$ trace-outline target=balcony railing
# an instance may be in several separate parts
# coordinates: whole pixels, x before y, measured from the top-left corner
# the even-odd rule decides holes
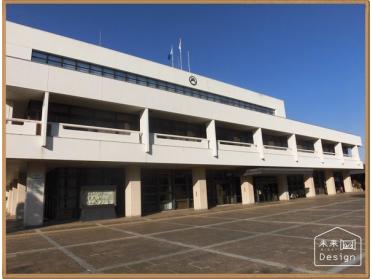
[[[305,149],[298,148],[297,150],[298,152],[309,153],[315,153],[315,150]]]
[[[188,147],[201,148],[208,149],[209,147],[209,143],[208,139],[195,137],[184,136],[165,134],[154,133],[153,136],[155,146],[156,145],[177,146]]]
[[[51,126],[51,136],[56,137],[64,138],[87,139],[107,141],[127,142],[132,143],[141,143],[141,133],[138,131],[127,130],[110,128],[91,126],[73,124],[63,123],[53,123],[49,123]]]
[[[247,151],[252,151],[256,150],[256,146],[252,143],[242,142],[229,141],[223,140],[218,140],[218,149],[225,150],[234,151],[238,151],[242,152]]]
[[[43,122],[36,120],[22,119],[16,118],[7,118],[6,121],[6,133],[10,134],[29,135],[41,135],[41,123]]]
[[[280,146],[268,145],[264,145],[265,150],[266,149],[279,150],[286,151],[290,149],[287,147]]]
[[[335,152],[329,152],[323,151],[323,154],[326,155],[335,156]]]

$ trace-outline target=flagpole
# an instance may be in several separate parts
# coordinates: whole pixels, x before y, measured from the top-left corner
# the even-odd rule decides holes
[[[180,65],[181,71],[183,67],[182,66],[182,41],[180,37],[179,42],[179,48],[178,46],[180,57]]]
[[[188,58],[188,69],[190,73],[191,71],[190,62],[190,58],[189,51],[187,52]]]
[[[173,54],[173,45],[171,48],[171,61],[172,67],[174,67]]]

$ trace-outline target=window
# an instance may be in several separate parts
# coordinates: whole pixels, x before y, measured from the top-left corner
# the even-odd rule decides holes
[[[347,157],[351,157],[352,155],[352,150],[351,146],[342,146],[343,154],[343,155]]]
[[[34,61],[42,63],[47,63],[47,55],[43,53],[37,52],[34,51],[32,54],[32,61]]]
[[[297,149],[301,150],[310,151],[314,151],[314,141],[312,140],[297,138]]]
[[[101,76],[102,74],[102,67],[100,66],[94,65],[90,65],[90,73]]]
[[[288,141],[286,136],[275,135],[271,135],[265,134],[263,132],[262,138],[263,136],[263,144],[268,146],[281,147],[287,148],[288,146]]]
[[[48,57],[48,61],[47,63],[54,66],[59,66],[59,68],[62,64],[62,58],[58,56],[50,55]]]
[[[81,72],[89,73],[89,64],[84,62],[77,62],[77,70]]]
[[[334,154],[335,152],[335,145],[332,143],[324,143],[324,141],[322,145],[323,149],[323,152],[327,153],[331,153]]]
[[[141,76],[137,76],[137,84],[147,86],[147,81],[145,77]]]
[[[133,74],[127,74],[126,77],[126,81],[130,82],[131,83],[136,83],[136,76]]]
[[[119,71],[115,71],[114,76],[115,74],[114,78],[120,80],[124,81],[125,79],[125,75],[124,73]]]
[[[65,68],[75,70],[76,68],[76,61],[72,59],[66,58],[64,58],[63,61],[63,66],[62,64],[63,68]]]
[[[106,77],[110,78],[114,78],[114,70],[107,68],[103,68],[103,76]]]

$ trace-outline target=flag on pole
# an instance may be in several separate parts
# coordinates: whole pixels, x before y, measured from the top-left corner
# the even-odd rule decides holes
[[[190,53],[191,52],[187,51],[188,63],[188,71],[191,72],[190,61]]]
[[[168,60],[172,61],[171,62],[172,68],[174,66],[173,63],[173,47],[172,45],[170,51],[168,55]]]
[[[180,37],[179,41],[178,50],[179,48],[180,62],[180,67],[182,71],[182,40]]]

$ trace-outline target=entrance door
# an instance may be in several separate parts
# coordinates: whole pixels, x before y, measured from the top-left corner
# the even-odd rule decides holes
[[[241,197],[240,182],[239,177],[235,176],[231,173],[226,171],[222,171],[209,171],[207,174],[207,182],[208,202],[209,206],[221,205],[226,204],[231,204],[241,202]]]
[[[142,208],[144,214],[153,212],[157,212],[165,210],[188,208],[193,206],[192,195],[192,180],[191,171],[185,170],[145,169],[141,171],[142,181]]]
[[[314,171],[313,176],[315,189],[316,195],[327,194],[325,179],[324,172],[322,171]]]
[[[254,180],[254,184],[255,200],[256,202],[260,202],[277,201],[278,199],[278,187],[276,177],[255,177]]]

